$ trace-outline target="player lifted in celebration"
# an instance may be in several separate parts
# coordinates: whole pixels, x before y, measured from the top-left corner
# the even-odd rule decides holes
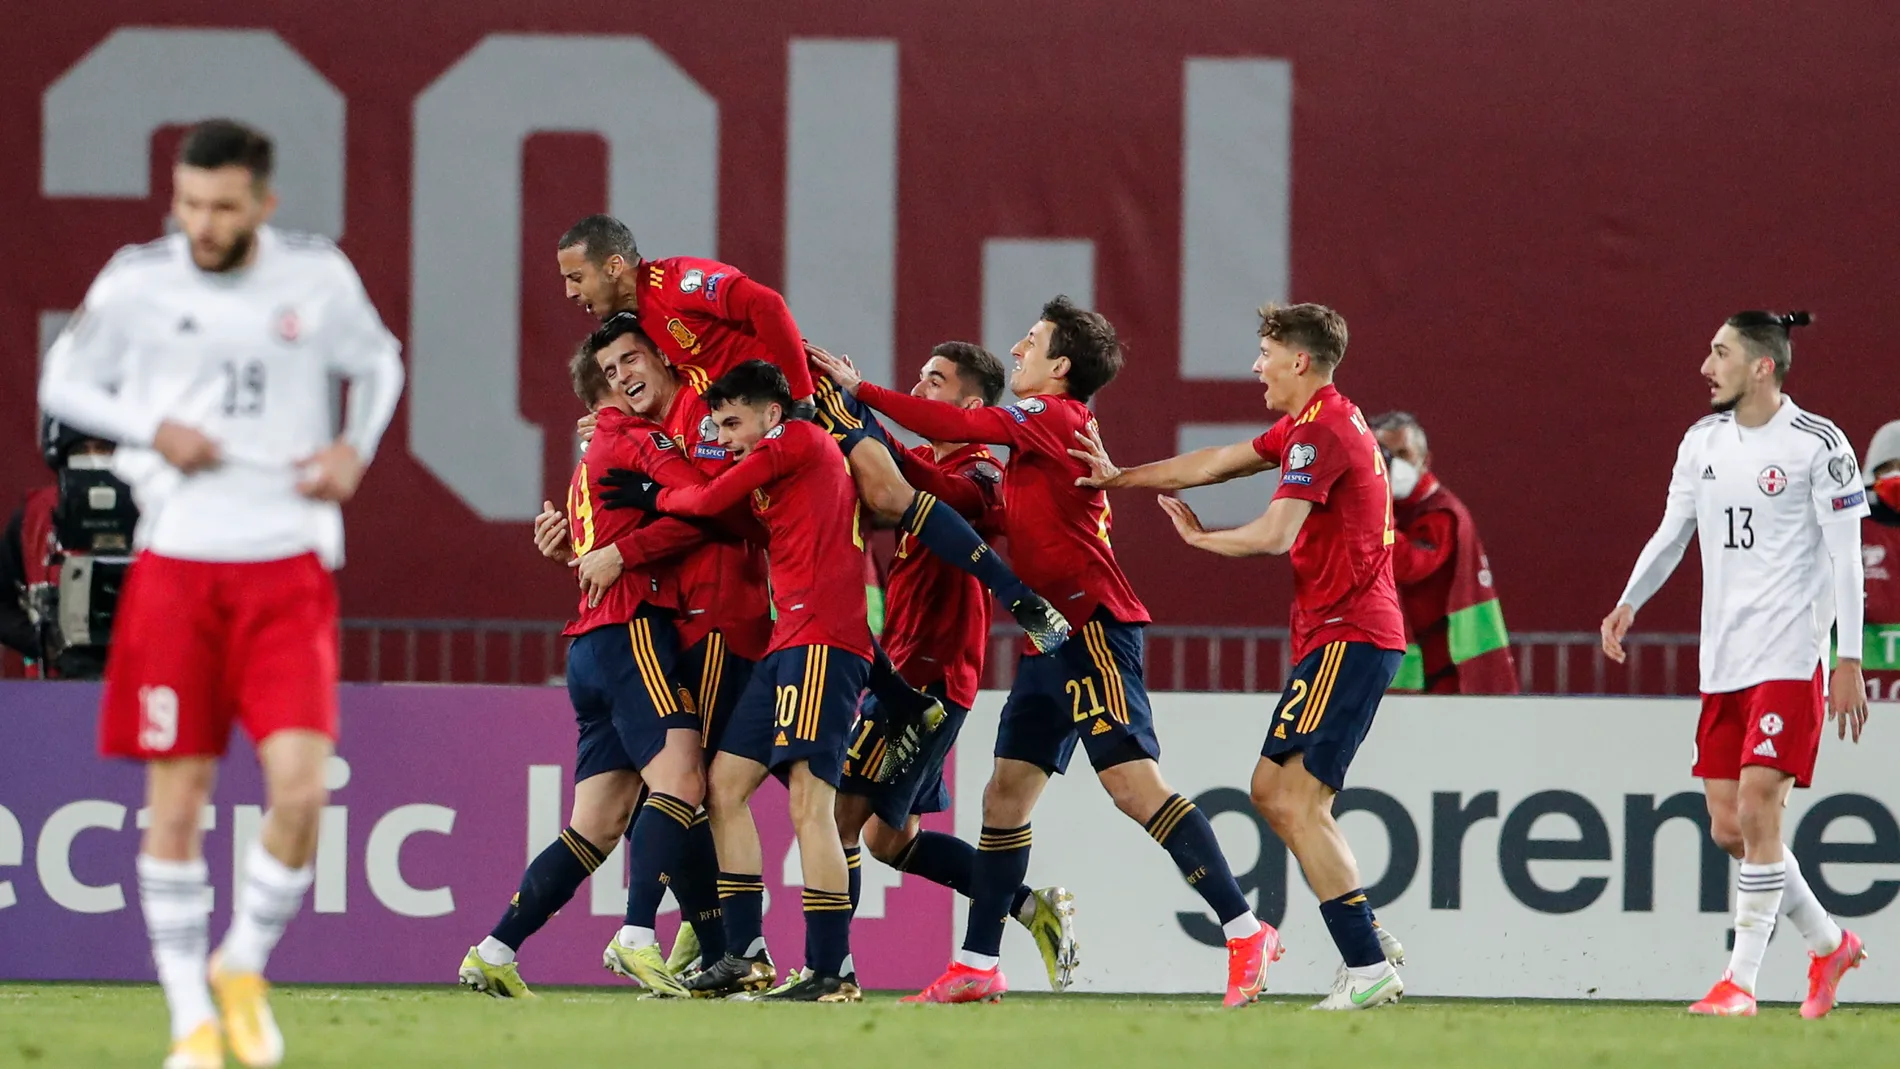
[[[1229,942],[1227,1006],[1251,1003],[1264,986],[1266,963],[1278,950],[1278,934],[1254,917],[1233,877],[1205,814],[1165,784],[1142,672],[1143,630],[1150,617],[1120,570],[1110,545],[1111,520],[1105,494],[1075,485],[1086,469],[1067,454],[1074,434],[1096,424],[1086,402],[1119,373],[1123,357],[1114,329],[1105,318],[1057,296],[1015,348],[1011,387],[1022,400],[1004,408],[963,408],[863,383],[849,361],[815,352],[815,361],[843,390],[933,441],[1002,444],[1012,449],[1004,474],[1005,529],[1017,566],[1037,591],[1084,620],[1080,639],[1047,654],[1028,648],[1003,711],[971,885],[972,902],[963,946],[946,973],[910,1002],[996,1001],[1008,988],[998,964],[1003,928],[1027,872],[1031,841],[1030,814],[1052,774],[1064,772],[1079,738],[1115,806],[1147,829],[1218,916]]]
[[[855,1002],[861,998],[849,951],[850,904],[848,871],[834,816],[836,793],[860,696],[869,677],[872,646],[862,574],[863,548],[856,491],[833,443],[815,423],[785,418],[792,402],[784,377],[772,364],[755,360],[742,363],[713,383],[704,394],[722,444],[739,462],[709,481],[673,488],[657,482],[623,489],[623,502],[671,515],[713,517],[747,501],[768,532],[769,573],[776,618],[771,642],[732,718],[713,763],[708,806],[718,853],[720,894],[729,951],[687,985],[696,994],[707,996],[754,992],[770,987],[777,976],[762,935],[763,850],[747,804],[768,773],[784,777],[803,868],[806,944],[805,971],[762,997],[777,1001]]]
[[[271,229],[273,146],[264,134],[234,122],[212,119],[189,130],[173,173],[175,234],[118,252],[94,281],[81,308],[47,357],[38,400],[49,416],[120,444],[114,467],[133,488],[141,515],[107,669],[101,721],[101,751],[146,762],[149,815],[137,862],[140,901],[172,1023],[167,1069],[218,1069],[226,1046],[244,1066],[279,1065],[284,1043],[266,1001],[265,964],[312,881],[326,766],[337,735],[337,608],[331,572],[343,557],[340,503],[352,497],[397,403],[403,379],[397,342],[384,328],[348,259],[325,239]],[[234,722],[252,738],[264,772],[268,808],[256,841],[248,847],[229,933],[207,963],[207,929],[212,900],[199,823]],[[333,435],[328,381],[339,372],[350,382],[343,434]]]
[[[1638,610],[1672,574],[1693,534],[1700,540],[1703,581],[1699,664],[1702,701],[1693,774],[1704,779],[1712,839],[1740,861],[1732,954],[1727,972],[1691,1013],[1753,1016],[1758,972],[1779,911],[1787,913],[1810,948],[1809,990],[1800,1015],[1816,1019],[1832,1010],[1841,978],[1866,957],[1861,939],[1831,919],[1802,876],[1793,852],[1782,844],[1782,813],[1791,786],[1810,786],[1825,716],[1858,742],[1868,713],[1861,673],[1863,618],[1860,519],[1869,513],[1851,445],[1834,423],[1799,408],[1781,389],[1791,365],[1790,328],[1808,324],[1809,315],[1746,311],[1730,317],[1715,335],[1701,369],[1714,411],[1686,431],[1672,469],[1663,523],[1642,550],[1619,604],[1602,622],[1603,649],[1619,664],[1626,657],[1622,644]],[[1838,627],[1838,661],[1824,689],[1830,622]]]
[[[747,359],[762,359],[780,368],[798,402],[812,396],[809,363],[795,322],[780,295],[726,263],[686,257],[643,260],[629,228],[609,215],[592,215],[576,223],[559,239],[557,257],[568,298],[602,320],[618,312],[631,312],[675,366],[701,368],[715,379]],[[813,414],[851,461],[851,473],[863,502],[881,522],[908,532],[934,553],[980,579],[995,592],[1040,650],[1051,650],[1066,640],[1070,627],[1064,616],[1021,580],[954,509],[936,509],[934,497],[916,492],[897,468],[898,449],[867,412],[825,382],[814,406],[794,409]]]
[[[1252,442],[1214,447],[1125,470],[1113,466],[1095,433],[1079,436],[1074,455],[1090,464],[1092,486],[1177,489],[1220,482],[1277,467],[1284,472],[1272,501],[1261,517],[1237,529],[1208,531],[1177,497],[1159,498],[1189,545],[1230,557],[1290,554],[1295,583],[1291,622],[1293,672],[1272,720],[1250,787],[1254,805],[1298,859],[1344,962],[1332,992],[1318,1008],[1353,1011],[1397,1001],[1404,989],[1395,967],[1403,950],[1374,920],[1352,851],[1333,818],[1333,802],[1402,657],[1405,634],[1392,571],[1393,509],[1382,454],[1359,409],[1332,384],[1347,345],[1347,323],[1336,311],[1314,303],[1260,309],[1260,349],[1254,365],[1268,408],[1285,416]]]
[[[948,714],[919,759],[902,773],[881,783],[876,777],[887,746],[887,715],[875,699],[867,699],[849,751],[836,814],[850,869],[854,911],[860,883],[860,835],[878,860],[969,896],[977,852],[972,845],[947,833],[921,830],[919,815],[947,810],[951,801],[942,769],[978,691],[989,635],[992,599],[979,581],[923,551],[908,533],[900,531],[886,589],[890,613],[883,639],[902,678],[940,699]],[[1002,471],[984,445],[934,441],[915,447],[903,463],[909,477],[946,507],[955,508],[986,534],[999,530],[1003,515]],[[911,395],[971,409],[999,403],[1007,378],[998,358],[972,343],[952,341],[934,346]],[[1072,928],[1073,900],[1063,887],[1035,890],[1022,884],[1010,902],[1010,914],[1029,931],[1043,957],[1053,991],[1069,988],[1077,960]]]
[[[632,879],[629,917],[604,954],[607,966],[661,994],[686,995],[661,956],[652,930],[664,873],[675,872],[688,850],[704,788],[700,719],[680,703],[669,676],[676,670],[681,641],[676,626],[677,588],[670,575],[622,565],[615,543],[632,535],[646,517],[639,512],[604,510],[600,501],[606,472],[634,461],[631,400],[611,383],[603,366],[620,356],[604,330],[587,339],[569,367],[575,392],[598,415],[599,423],[572,477],[568,497],[572,556],[579,562],[582,582],[576,616],[563,633],[573,637],[565,674],[578,725],[574,802],[570,824],[530,863],[510,904],[488,937],[469,949],[457,970],[460,984],[495,997],[533,997],[517,971],[516,955],[524,941],[542,927],[606,858],[633,819],[629,844]],[[705,879],[672,881],[688,918],[708,908],[715,892],[708,873]],[[691,524],[662,518],[647,529],[648,538],[668,536],[679,549],[699,543],[703,536]]]

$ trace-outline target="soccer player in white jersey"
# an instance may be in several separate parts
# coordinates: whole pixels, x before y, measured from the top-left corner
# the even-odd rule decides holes
[[[217,1069],[225,1046],[246,1066],[278,1065],[284,1046],[267,1004],[263,967],[309,886],[337,725],[337,614],[331,570],[342,562],[341,503],[353,494],[397,403],[403,380],[398,344],[383,326],[348,259],[329,242],[265,227],[277,201],[270,187],[273,146],[263,133],[217,119],[189,131],[174,171],[173,235],[119,251],[94,281],[82,307],[48,355],[38,396],[47,414],[119,445],[114,468],[133,488],[141,516],[109,656],[101,719],[101,751],[145,762],[150,817],[137,862],[140,899],[171,1018],[172,1046],[165,1069]],[[247,855],[229,932],[207,961],[210,890],[199,821],[234,721],[252,737],[263,769],[269,810]],[[333,432],[328,379],[334,372],[350,380],[343,433]]]
[[[1801,409],[1781,389],[1791,363],[1790,329],[1811,321],[1805,311],[1784,315],[1752,310],[1730,317],[1714,337],[1701,371],[1710,386],[1712,413],[1685,433],[1672,471],[1663,523],[1642,551],[1619,603],[1602,624],[1603,650],[1618,663],[1635,613],[1667,580],[1694,534],[1700,539],[1703,576],[1700,659],[1702,703],[1693,774],[1704,779],[1712,839],[1740,861],[1733,948],[1728,971],[1691,1013],[1753,1016],[1757,975],[1779,910],[1786,913],[1810,947],[1809,991],[1800,1014],[1813,1019],[1832,1010],[1841,978],[1866,956],[1860,938],[1839,928],[1816,898],[1782,839],[1782,811],[1791,786],[1809,787],[1825,715],[1858,742],[1868,714],[1862,680],[1862,566],[1859,520],[1868,513],[1851,446],[1835,424]],[[1823,689],[1830,624],[1838,624],[1838,661]]]

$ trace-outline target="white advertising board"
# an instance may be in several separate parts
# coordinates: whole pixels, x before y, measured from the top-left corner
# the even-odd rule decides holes
[[[1388,699],[1350,773],[1337,810],[1380,918],[1406,945],[1408,994],[1449,996],[1689,1000],[1701,996],[1726,967],[1734,865],[1707,841],[1700,783],[1689,775],[1696,704],[1693,700],[1397,697]],[[1068,774],[1050,786],[1034,815],[1031,884],[1061,883],[1076,893],[1082,962],[1075,990],[1143,992],[1219,991],[1226,959],[1211,915],[1144,829],[1115,811],[1079,750]],[[1339,959],[1296,864],[1251,809],[1246,791],[1271,708],[1271,695],[1159,694],[1153,696],[1165,779],[1209,814],[1236,875],[1263,917],[1279,925],[1288,950],[1270,974],[1270,992],[1326,991]],[[1893,937],[1893,902],[1900,889],[1900,785],[1894,772],[1900,744],[1878,705],[1862,745],[1825,739],[1813,789],[1793,792],[1784,830],[1824,905],[1867,940],[1872,958],[1842,986],[1847,1001],[1900,1001],[1900,938]],[[955,778],[958,833],[974,842],[1002,694],[985,693],[963,729]],[[1760,979],[1763,999],[1798,1000],[1805,994],[1806,952],[1798,933],[1783,919],[1774,935]],[[1004,944],[1004,968],[1017,988],[1041,989],[1046,981],[1034,948],[1014,925]]]

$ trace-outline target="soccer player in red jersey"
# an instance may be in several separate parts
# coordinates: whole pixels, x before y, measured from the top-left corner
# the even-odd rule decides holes
[[[1396,1001],[1404,989],[1393,960],[1403,956],[1375,923],[1352,853],[1332,816],[1333,800],[1402,658],[1406,640],[1391,565],[1394,512],[1383,457],[1362,413],[1332,383],[1347,344],[1346,321],[1334,310],[1313,303],[1260,309],[1260,350],[1253,369],[1266,388],[1266,407],[1285,416],[1252,442],[1214,447],[1125,470],[1113,466],[1095,433],[1079,436],[1074,455],[1090,464],[1089,486],[1175,489],[1215,483],[1278,467],[1283,475],[1264,515],[1237,529],[1208,531],[1177,497],[1159,498],[1185,542],[1228,557],[1290,554],[1295,580],[1291,627],[1295,667],[1276,712],[1250,787],[1254,805],[1298,858],[1344,961],[1333,992],[1318,1008],[1352,1011]]]
[[[914,489],[897,468],[903,452],[870,414],[827,382],[820,384],[815,404],[806,401],[813,393],[807,357],[796,325],[781,296],[727,263],[683,257],[652,260],[641,258],[630,229],[609,215],[592,215],[576,223],[559,239],[557,257],[568,299],[604,320],[615,313],[632,313],[674,366],[699,368],[715,379],[747,359],[762,359],[781,368],[799,404],[788,416],[810,415],[831,435],[847,458],[861,498],[879,522],[906,530],[941,558],[976,576],[994,591],[1040,649],[1053,649],[1069,635],[1069,622],[1015,574],[954,509],[934,509],[935,499]]]
[[[606,471],[633,462],[632,405],[623,391],[614,388],[602,366],[618,356],[598,334],[577,352],[569,368],[576,393],[595,410],[600,421],[572,478],[568,498],[572,557],[583,563],[579,608],[564,633],[574,638],[567,660],[567,684],[579,725],[574,809],[569,826],[531,862],[512,901],[490,935],[468,951],[457,973],[463,986],[497,997],[532,997],[516,966],[516,954],[604,860],[632,820],[630,916],[606,954],[654,991],[683,996],[686,991],[667,971],[651,933],[664,873],[675,872],[686,855],[704,788],[700,717],[681,703],[670,679],[679,659],[676,588],[667,574],[638,567],[601,570],[596,547],[609,547],[649,520],[644,513],[603,509],[600,501]],[[705,881],[673,881],[689,917],[708,908],[714,893],[710,875]],[[686,522],[660,517],[649,525],[679,546],[697,543],[704,535]],[[633,914],[634,902],[650,900],[652,908],[643,917]],[[627,929],[644,929],[644,940]]]
[[[681,655],[674,674],[701,720],[706,760],[715,754],[731,715],[769,641],[772,624],[766,592],[763,528],[742,508],[727,514],[725,533],[681,543],[672,530],[673,521],[644,525],[578,559],[565,551],[567,518],[550,504],[537,520],[537,538],[545,553],[578,566],[584,582],[611,582],[621,568],[664,568],[678,588]],[[732,465],[730,453],[718,444],[702,394],[709,381],[700,368],[673,368],[631,314],[613,315],[590,339],[610,385],[625,396],[636,421],[630,421],[628,438],[642,470],[657,471],[671,464],[691,464],[709,477]],[[695,898],[695,879],[714,887],[718,868],[707,818],[702,812],[693,827],[692,852],[670,882],[688,920],[666,964],[669,972],[681,976],[694,961],[712,961],[723,956],[726,944],[722,917],[715,891],[709,901]],[[640,979],[625,947],[650,943],[652,922],[662,896],[658,887],[642,882],[630,885],[627,923],[636,941],[609,945],[602,958],[610,971]],[[595,430],[592,414],[582,424],[584,442]],[[609,490],[602,503],[612,508],[615,494]]]
[[[859,698],[868,680],[872,650],[861,571],[863,549],[856,490],[831,438],[814,423],[785,418],[792,401],[782,373],[763,361],[746,361],[713,383],[704,394],[722,444],[739,461],[710,481],[671,487],[658,483],[624,489],[628,503],[677,516],[712,517],[747,501],[768,532],[771,587],[776,615],[770,646],[732,718],[712,765],[709,807],[720,864],[720,892],[729,952],[687,985],[698,995],[723,995],[769,988],[777,975],[762,934],[763,858],[747,801],[769,773],[785,778],[805,878],[804,904],[807,933],[805,973],[761,997],[786,1001],[847,1002],[861,999],[849,953],[850,905],[848,871],[834,816],[836,794]]]
[[[849,749],[836,815],[850,870],[854,910],[860,884],[860,836],[877,860],[969,896],[976,857],[975,847],[951,834],[921,830],[919,816],[948,809],[950,797],[942,769],[978,691],[989,637],[992,598],[979,581],[925,552],[907,532],[900,532],[889,576],[884,643],[902,678],[939,699],[948,712],[919,759],[899,775],[880,781],[878,775],[887,746],[888,714],[875,696],[865,702]],[[908,477],[939,499],[939,507],[954,507],[987,535],[999,532],[1003,514],[1002,469],[983,444],[931,441],[912,449],[904,464]],[[981,346],[952,340],[935,346],[910,394],[971,409],[999,403],[1007,379],[1000,361]],[[1049,971],[1053,991],[1068,988],[1076,961],[1072,897],[1061,887],[1036,888],[1018,886],[1009,911],[1034,937]]]
[[[964,943],[947,973],[912,1001],[963,1002],[999,999],[1008,987],[997,963],[1008,910],[1027,870],[1031,838],[1029,815],[1052,774],[1064,772],[1079,738],[1116,807],[1145,826],[1213,909],[1224,927],[1230,953],[1226,1005],[1251,1003],[1264,985],[1266,964],[1278,951],[1277,933],[1253,917],[1203,812],[1165,785],[1158,766],[1159,749],[1142,675],[1143,630],[1150,617],[1122,574],[1110,545],[1111,518],[1105,493],[1076,485],[1087,470],[1067,454],[1073,435],[1096,424],[1086,402],[1119,373],[1123,354],[1108,320],[1057,296],[1015,348],[1011,386],[1021,401],[1001,408],[961,408],[864,383],[847,360],[815,352],[816,363],[846,392],[931,440],[1008,445],[1012,451],[1004,475],[1005,530],[1018,568],[1043,595],[1084,621],[1080,639],[1049,653],[1026,649],[999,726],[994,773],[984,795],[984,824],[972,880],[972,902]]]

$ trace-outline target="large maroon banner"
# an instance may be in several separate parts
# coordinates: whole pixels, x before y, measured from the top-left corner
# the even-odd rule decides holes
[[[153,236],[165,209],[177,125],[216,112],[251,118],[281,139],[283,222],[338,236],[406,350],[413,388],[350,518],[352,561],[342,580],[347,615],[553,618],[571,605],[567,584],[533,564],[525,518],[566,479],[574,408],[559,363],[588,321],[561,299],[552,242],[578,216],[605,207],[628,219],[650,253],[717,255],[784,289],[807,334],[904,383],[933,342],[959,336],[1007,348],[1047,296],[1064,289],[1102,308],[1128,341],[1129,367],[1097,403],[1111,448],[1130,462],[1246,433],[1263,423],[1259,388],[1247,379],[1257,303],[1290,298],[1335,304],[1353,326],[1341,385],[1368,411],[1407,407],[1427,424],[1439,470],[1479,517],[1512,626],[1593,628],[1658,514],[1674,443],[1705,401],[1696,366],[1721,318],[1742,307],[1812,307],[1819,323],[1799,338],[1792,392],[1861,441],[1900,407],[1884,334],[1892,250],[1900,247],[1900,154],[1883,101],[1900,99],[1900,22],[1873,0],[1810,5],[1728,0],[1572,5],[1473,0],[1408,4],[967,0],[932,4],[623,2],[581,9],[544,0],[409,4],[97,0],[78,7],[22,5],[0,36],[0,279],[0,505],[44,478],[32,446],[34,354],[117,245]],[[1137,587],[1163,622],[1280,624],[1288,585],[1282,563],[1220,563],[1184,550],[1145,495],[1117,496],[1114,539]],[[1645,628],[1689,628],[1695,583],[1686,578],[1643,618]],[[1214,520],[1243,519],[1265,499],[1261,486],[1198,497]]]
[[[327,777],[332,799],[322,817],[313,889],[272,960],[273,979],[294,982],[453,983],[460,958],[500,917],[529,859],[560,832],[570,811],[574,728],[563,688],[346,686],[342,690],[343,736]],[[97,685],[0,681],[0,979],[151,979],[134,874],[144,790],[139,766],[98,758],[94,741]],[[951,951],[953,894],[866,859],[863,897],[853,927],[853,956],[867,985],[920,988],[934,978]],[[601,952],[623,921],[627,875],[622,846],[521,952],[522,971],[529,983],[618,983],[600,966]],[[236,878],[232,865],[258,833],[264,799],[257,765],[239,736],[203,819],[214,894],[213,939],[226,929]],[[766,935],[781,967],[796,967],[803,959],[802,881],[782,787],[769,780],[754,807],[766,857]],[[663,938],[677,928],[678,912],[669,896],[660,922]],[[930,816],[927,826],[948,832],[951,813]]]

